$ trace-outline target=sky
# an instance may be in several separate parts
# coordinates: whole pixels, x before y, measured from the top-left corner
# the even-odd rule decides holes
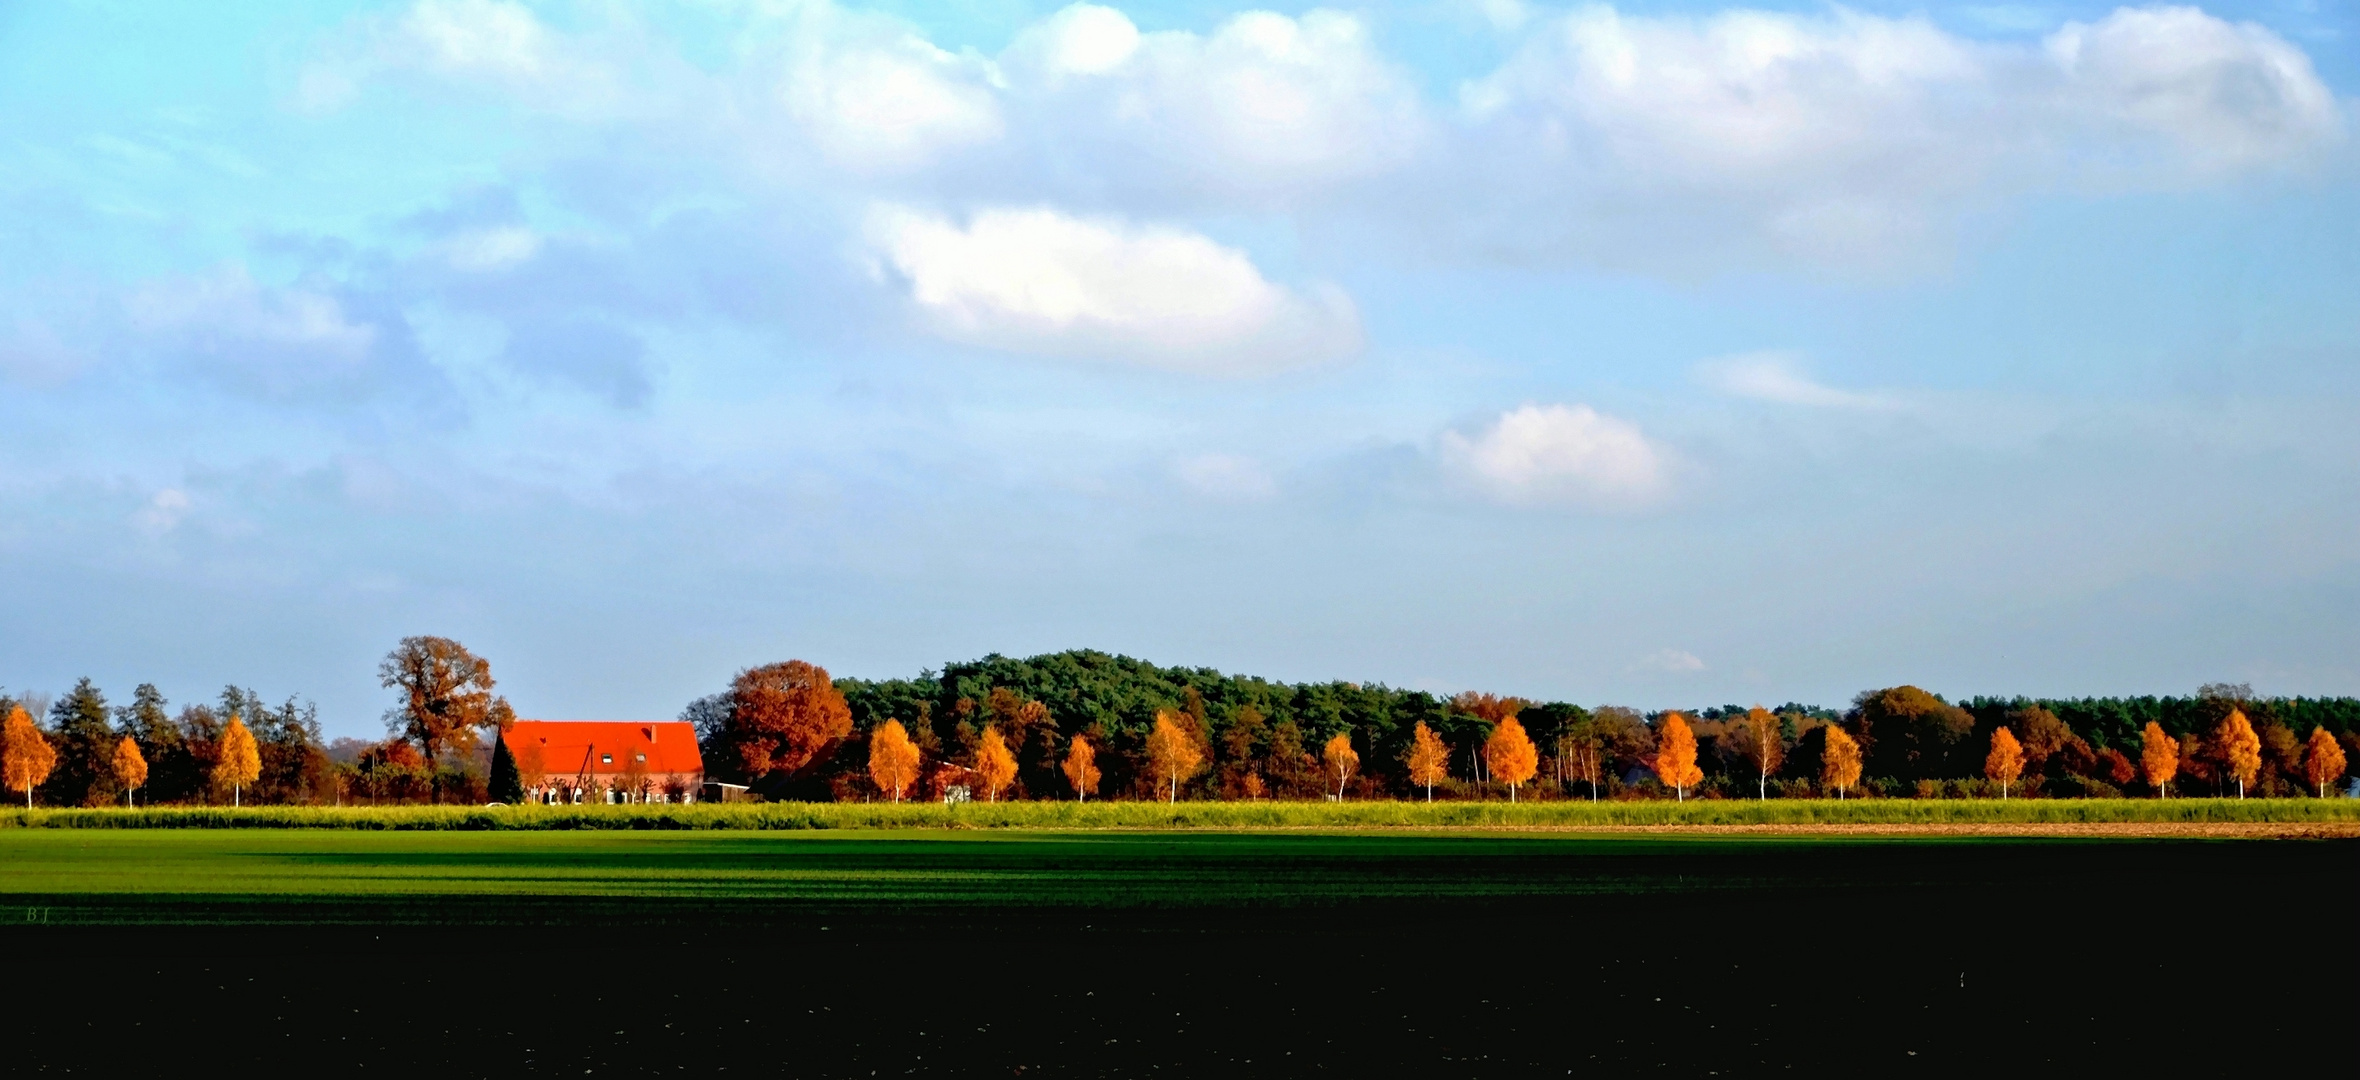
[[[843,676],[894,677],[980,656],[1090,648],[1229,672],[1652,707],[1849,700],[1859,690],[1910,682],[1946,694],[2170,694],[2231,680],[2274,694],[2360,693],[2360,40],[2356,9],[2328,0],[2202,6],[1404,2],[1336,7],[967,3],[0,3],[0,688],[58,694],[86,675],[117,699],[148,681],[182,704],[234,685],[315,700],[331,736],[382,731],[376,663],[403,635],[447,635],[483,655],[523,716],[665,718],[747,666],[802,657]]]

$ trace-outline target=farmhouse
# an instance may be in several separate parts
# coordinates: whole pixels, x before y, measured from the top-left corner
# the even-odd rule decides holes
[[[696,801],[704,782],[702,762],[693,725],[683,721],[574,721],[517,720],[502,737],[517,765],[528,801],[551,803],[649,802],[683,803]]]

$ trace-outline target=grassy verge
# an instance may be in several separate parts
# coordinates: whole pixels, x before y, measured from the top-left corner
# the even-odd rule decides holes
[[[2283,799],[2045,800],[1819,800],[1655,802],[1453,803],[1073,803],[1032,802],[991,805],[781,803],[688,806],[326,807],[37,809],[0,811],[0,828],[105,829],[615,830],[1014,829],[1500,828],[1572,828],[1634,826],[2067,824],[2072,823],[2311,823],[2360,821],[2360,800]]]

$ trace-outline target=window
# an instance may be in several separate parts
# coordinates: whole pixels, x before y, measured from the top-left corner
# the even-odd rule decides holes
[[[613,756],[610,754],[602,754],[600,758],[602,764],[611,764],[613,761]]]
[[[639,762],[643,762],[647,761],[645,753],[635,754],[635,760]]]

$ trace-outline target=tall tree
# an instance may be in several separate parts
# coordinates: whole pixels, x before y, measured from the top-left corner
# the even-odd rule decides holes
[[[2324,787],[2330,782],[2339,781],[2345,772],[2347,762],[2345,754],[2335,738],[2322,727],[2315,727],[2306,744],[2303,760],[2306,779],[2313,784],[2319,797],[2324,798]]]
[[[1078,801],[1086,801],[1087,796],[1096,790],[1101,778],[1099,769],[1095,766],[1095,752],[1088,738],[1082,735],[1077,735],[1070,741],[1068,753],[1062,767],[1062,771],[1076,795]]]
[[[1167,710],[1158,710],[1146,747],[1151,774],[1161,788],[1167,789],[1167,802],[1176,802],[1178,787],[1181,781],[1194,774],[1200,765],[1203,755],[1196,742],[1178,723],[1174,714]]]
[[[739,767],[750,781],[777,772],[794,774],[813,762],[827,746],[848,736],[852,730],[850,709],[824,669],[798,659],[742,671],[733,684],[728,735]]]
[[[1862,769],[1862,756],[1858,742],[1842,728],[1831,724],[1824,728],[1825,747],[1822,756],[1821,783],[1837,788],[1841,800],[1849,787],[1858,782]]]
[[[2179,770],[2180,747],[2178,741],[2165,732],[2158,722],[2152,721],[2147,722],[2142,733],[2140,767],[2146,782],[2155,789],[2159,798],[2168,796],[2168,786]]]
[[[504,697],[494,696],[495,681],[489,664],[454,640],[432,636],[414,636],[403,639],[380,663],[381,686],[400,691],[401,702],[386,713],[388,730],[417,744],[431,772],[439,760],[455,751],[462,754],[473,752],[479,744],[478,729],[507,730],[515,715]]]
[[[880,790],[890,793],[896,803],[901,802],[905,791],[919,778],[920,750],[910,739],[905,728],[898,720],[888,719],[871,733],[869,740],[869,775]]]
[[[1697,745],[1695,737],[1686,719],[1681,713],[1674,711],[1666,714],[1658,729],[1658,748],[1654,763],[1655,773],[1664,784],[1675,787],[1677,798],[1684,802],[1685,788],[1703,780],[1703,774],[1697,763]]]
[[[1410,779],[1426,789],[1426,801],[1430,803],[1433,785],[1447,778],[1448,748],[1425,722],[1419,720],[1414,729],[1412,746],[1407,761]]]
[[[227,784],[233,787],[233,806],[242,805],[242,787],[255,781],[260,772],[259,750],[251,732],[238,716],[232,714],[222,732],[212,778],[216,784]]]
[[[1984,767],[1986,778],[2003,784],[2003,801],[2007,798],[2009,785],[2023,772],[2024,756],[2022,747],[2008,727],[2002,725],[1993,732]]]
[[[57,755],[55,767],[44,785],[43,797],[53,805],[92,806],[112,801],[111,761],[117,735],[111,723],[112,714],[103,695],[91,679],[84,678],[67,694],[57,699],[50,708],[49,734]]]
[[[56,764],[56,752],[23,707],[11,704],[4,727],[0,727],[0,775],[9,790],[21,792],[25,795],[27,810],[32,809],[32,791],[45,781]]]
[[[1515,716],[1507,716],[1498,721],[1485,745],[1487,768],[1494,778],[1507,782],[1511,789],[1511,801],[1515,803],[1520,784],[1534,778],[1538,769],[1537,749]]]
[[[1739,731],[1739,748],[1745,760],[1758,770],[1758,799],[1766,801],[1767,776],[1778,770],[1784,756],[1783,732],[1780,718],[1758,704],[1749,710]]]
[[[111,761],[111,772],[117,783],[123,788],[127,807],[135,805],[132,792],[146,783],[149,769],[136,740],[125,734],[117,743]]]
[[[2243,710],[2234,708],[2216,731],[2216,739],[2222,749],[2222,758],[2230,774],[2236,779],[2240,799],[2244,798],[2246,788],[2258,773],[2261,763],[2261,742]]]
[[[507,804],[522,803],[526,789],[521,770],[504,734],[494,735],[495,744],[487,785],[487,794],[490,800]]]
[[[978,778],[987,789],[988,801],[996,802],[997,792],[1006,786],[1016,775],[1016,762],[996,724],[987,724],[983,731],[976,756],[975,769]]]
[[[1359,764],[1359,757],[1352,745],[1349,733],[1340,733],[1327,741],[1323,748],[1322,755],[1328,774],[1334,777],[1336,784],[1336,798],[1341,801],[1345,785]]]
[[[1871,775],[1907,780],[1952,777],[1966,774],[1973,767],[1969,740],[1975,723],[1968,713],[1919,688],[1905,685],[1861,694],[1849,716],[1850,733],[1859,745]]]

